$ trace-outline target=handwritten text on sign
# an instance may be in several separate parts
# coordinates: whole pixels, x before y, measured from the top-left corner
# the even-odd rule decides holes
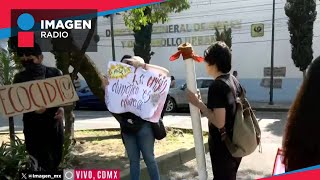
[[[109,62],[108,74],[109,82],[108,88],[106,90],[106,103],[109,110],[114,113],[118,113],[131,112],[135,114],[145,120],[153,122],[158,122],[163,107],[169,90],[171,79],[165,75],[160,74],[151,70],[147,71],[141,68],[136,69],[133,67],[126,64],[113,62]]]
[[[38,110],[44,108],[42,107],[48,108],[76,101],[79,99],[75,91],[73,84],[69,75],[61,76],[42,80],[32,81],[5,86],[0,86],[0,111],[3,115],[8,117],[17,115]]]

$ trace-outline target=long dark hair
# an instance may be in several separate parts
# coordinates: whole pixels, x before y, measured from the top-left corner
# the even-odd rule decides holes
[[[320,104],[320,56],[316,58],[310,66],[307,76],[302,85],[293,104],[290,109],[287,123],[283,141],[284,159],[284,163],[286,166],[286,171],[290,171],[304,168],[320,164]]]

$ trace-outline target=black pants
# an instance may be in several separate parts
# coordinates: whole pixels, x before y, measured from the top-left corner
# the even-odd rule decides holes
[[[225,144],[221,141],[220,134],[216,134],[218,135],[209,135],[209,140],[208,140],[211,159],[212,165],[212,169],[214,177],[213,180],[236,180],[236,175],[242,158],[234,158],[230,153],[227,148]]]
[[[41,123],[39,124],[28,125],[24,129],[25,142],[27,151],[29,155],[30,155],[37,160],[38,166],[41,170],[48,171],[54,171],[58,170],[58,167],[62,159],[63,143],[64,142],[63,123],[58,121],[54,126]]]

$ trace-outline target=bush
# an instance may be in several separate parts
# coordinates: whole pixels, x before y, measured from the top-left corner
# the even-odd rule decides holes
[[[75,157],[75,156],[72,152],[72,151],[74,148],[75,144],[75,140],[69,139],[71,138],[66,137],[64,141],[63,149],[62,160],[62,161],[59,167],[61,169],[65,169],[72,168],[72,162],[74,161]]]
[[[20,171],[25,170],[30,168],[29,157],[26,151],[26,148],[24,142],[17,137],[16,137],[13,145],[10,145],[10,143],[4,143],[3,141],[0,147],[0,179],[3,180],[9,180],[18,179],[19,174],[17,173]]]
[[[27,152],[26,149],[25,143],[16,136],[15,140],[13,145],[10,144],[10,142],[2,143],[0,147],[0,180],[12,180],[19,179],[19,172],[22,171],[31,169],[31,166],[30,157]],[[59,168],[62,169],[68,168],[72,168],[72,164],[70,163],[74,160],[74,156],[72,153],[75,143],[74,141],[69,139],[65,139],[64,144],[63,152],[62,161]]]

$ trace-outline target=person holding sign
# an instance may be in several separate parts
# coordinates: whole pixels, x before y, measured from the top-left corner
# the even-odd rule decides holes
[[[44,107],[41,109],[36,111],[23,114],[23,119],[25,142],[27,151],[34,162],[33,166],[34,170],[51,171],[56,171],[61,161],[62,155],[64,137],[63,130],[63,125],[64,109],[61,107],[48,108]],[[58,69],[42,65],[43,57],[41,49],[38,44],[35,43],[34,48],[17,48],[17,54],[25,71],[17,73],[14,78],[14,83],[20,83],[54,77],[63,75]]]
[[[207,117],[209,121],[209,138],[208,142],[212,165],[212,169],[214,176],[214,180],[236,180],[237,171],[241,161],[241,158],[237,158],[233,157],[220,137],[225,133],[232,137],[236,111],[236,100],[233,94],[233,91],[240,92],[240,88],[233,89],[222,80],[224,80],[233,83],[235,78],[229,73],[231,69],[231,52],[228,46],[223,42],[218,41],[209,47],[205,52],[205,58],[207,74],[211,76],[216,80],[209,86],[207,107],[203,102],[198,94],[194,94],[190,91],[188,91],[189,102],[199,108],[203,115]]]
[[[151,180],[160,180],[159,170],[154,154],[154,147],[155,137],[152,126],[152,123],[143,119],[140,117],[130,112],[115,114],[113,113],[119,122],[120,123],[122,139],[130,161],[130,174],[131,180],[140,180],[140,151],[142,154],[148,170],[149,175]],[[122,58],[121,62],[134,66],[136,69],[142,67],[143,69],[156,71],[161,73],[167,76],[169,72],[164,68],[155,65],[145,64],[143,59],[139,57],[135,56],[134,57],[126,55]],[[103,88],[106,89],[106,94],[108,88],[109,82],[107,76],[102,79],[103,84]],[[161,117],[162,118],[164,114],[164,110],[162,110]]]

